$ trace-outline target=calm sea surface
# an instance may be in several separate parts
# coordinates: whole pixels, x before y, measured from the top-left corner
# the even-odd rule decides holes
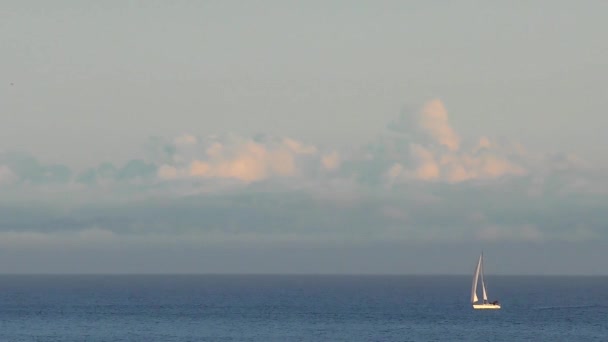
[[[490,299],[499,299],[504,309],[497,311],[473,311],[469,303],[471,276],[230,276],[226,275],[134,276],[24,276],[0,275],[0,341],[568,341],[608,341],[608,277],[523,277],[486,275]]]

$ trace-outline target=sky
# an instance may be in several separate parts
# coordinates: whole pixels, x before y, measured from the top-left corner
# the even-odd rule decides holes
[[[9,273],[472,273],[479,251],[485,250],[487,274],[608,274],[604,261],[608,244],[608,159],[605,153],[608,99],[608,46],[605,42],[607,2],[601,1],[556,1],[527,2],[323,1],[178,1],[106,1],[102,3],[0,1],[0,272]]]

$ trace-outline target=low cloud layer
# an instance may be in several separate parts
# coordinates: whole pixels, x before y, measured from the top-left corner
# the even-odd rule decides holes
[[[204,137],[186,134],[171,138],[152,137],[145,146],[145,153],[121,165],[105,162],[84,170],[74,170],[59,164],[45,164],[28,155],[6,153],[0,155],[0,240],[11,245],[50,246],[126,242],[143,244],[162,241],[197,241],[201,243],[278,243],[297,242],[319,244],[330,242],[359,244],[374,241],[457,241],[544,243],[551,241],[586,241],[608,239],[607,217],[608,181],[601,171],[573,155],[558,153],[536,156],[529,153],[519,144],[487,137],[464,138],[450,125],[448,111],[441,101],[433,100],[416,111],[404,114],[389,124],[386,133],[365,145],[345,149],[318,145],[293,138],[259,135],[245,137],[229,134]]]

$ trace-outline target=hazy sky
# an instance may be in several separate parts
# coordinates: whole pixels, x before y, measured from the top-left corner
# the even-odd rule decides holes
[[[528,2],[329,1],[160,1],[48,2],[0,1],[0,250],[0,272],[264,272],[471,273],[478,251],[485,246],[493,273],[608,273],[601,265],[608,240],[606,156],[608,91],[607,1],[532,1]]]

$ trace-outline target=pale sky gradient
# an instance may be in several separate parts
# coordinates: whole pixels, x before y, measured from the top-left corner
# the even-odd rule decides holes
[[[464,134],[502,135],[522,141],[530,148],[560,150],[603,160],[602,147],[608,142],[603,128],[607,125],[608,46],[605,42],[607,3],[603,1],[554,1],[489,3],[480,1],[445,3],[422,1],[288,1],[185,1],[170,3],[163,1],[106,1],[96,4],[78,1],[31,2],[25,1],[2,1],[0,28],[0,75],[0,108],[4,119],[0,129],[1,148],[25,150],[46,160],[90,167],[100,160],[127,161],[149,136],[235,132],[247,135],[260,132],[292,136],[306,140],[346,145],[364,142],[378,134],[388,121],[404,109],[439,96],[451,110],[453,125]]]
[[[492,273],[563,274],[606,274],[604,254],[608,247],[608,158],[603,148],[608,144],[608,86],[607,1],[468,1],[448,2],[412,1],[104,1],[96,3],[79,1],[0,1],[0,259],[0,272],[113,272],[464,273],[471,272],[480,249],[486,248]]]

